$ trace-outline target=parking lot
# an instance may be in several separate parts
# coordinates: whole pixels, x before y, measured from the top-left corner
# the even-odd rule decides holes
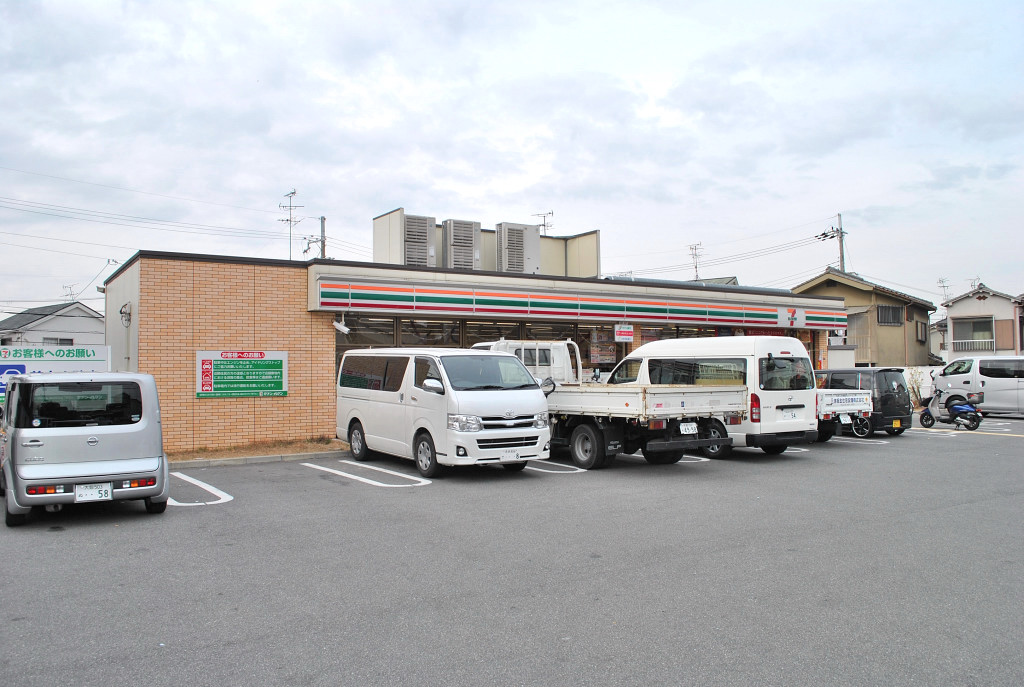
[[[564,462],[533,463],[517,474],[498,468],[449,469],[440,479],[424,480],[411,463],[386,457],[358,464],[348,456],[210,468],[175,467],[168,512],[149,516],[140,503],[87,504],[55,513],[33,513],[27,525],[3,532],[0,561],[4,594],[0,624],[0,674],[5,684],[488,685],[1018,685],[1024,682],[1024,570],[1024,449],[1024,420],[989,417],[977,432],[912,427],[903,436],[841,437],[774,456],[746,448],[721,461],[691,456],[674,465],[649,465],[639,456],[620,456],[608,470],[581,471]]]

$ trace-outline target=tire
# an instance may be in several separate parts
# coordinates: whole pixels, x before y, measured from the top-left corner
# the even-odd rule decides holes
[[[526,462],[520,462],[518,463],[506,463],[502,464],[503,468],[508,471],[513,472],[518,472],[522,471],[526,468],[527,464]]]
[[[704,439],[711,439],[728,438],[728,434],[723,424],[718,419],[713,419],[704,425],[702,434]],[[731,453],[732,445],[725,445],[720,444],[716,445],[703,447],[699,450],[703,456],[710,459],[717,459],[726,457]]]
[[[348,436],[348,440],[353,458],[358,461],[364,461],[368,459],[369,455],[365,439],[365,433],[359,421],[354,421],[349,429]]]
[[[147,497],[144,502],[147,513],[154,514],[160,514],[165,512],[167,507],[167,501],[159,502],[154,502]]]
[[[787,449],[787,445],[772,445],[768,446],[762,446],[761,448],[764,453],[768,455],[780,455]]]
[[[854,435],[861,438],[869,436],[872,432],[870,419],[860,416],[855,416],[852,420],[852,424],[851,428]]]
[[[636,439],[631,440],[625,440],[622,453],[626,455],[632,455],[643,448],[644,443]]]
[[[673,464],[679,462],[685,453],[679,450],[675,450],[656,452],[650,452],[643,448],[643,456],[648,463],[653,464]]]
[[[441,465],[437,462],[436,453],[433,441],[429,434],[425,433],[421,433],[416,438],[414,442],[414,457],[417,468],[422,476],[428,478],[437,476],[441,470]]]
[[[932,428],[935,424],[935,419],[930,413],[922,412],[919,416],[919,421],[922,427],[927,428]]]
[[[816,440],[817,443],[824,443],[830,440],[834,435],[834,431],[823,431],[819,430],[818,437]]]
[[[965,426],[967,429],[972,431],[978,429],[981,423],[981,418],[976,414],[970,414],[965,416]]]
[[[583,424],[577,426],[572,432],[570,440],[570,452],[574,464],[583,469],[598,469],[604,467],[606,460],[605,448],[601,434],[597,429],[590,425]]]
[[[11,513],[6,502],[13,498],[13,493],[7,493],[5,500],[5,523],[7,527],[16,527],[25,524],[27,518],[27,514],[17,514]]]
[[[954,405],[964,404],[968,401],[962,396],[956,395],[948,397],[944,404],[948,411]]]

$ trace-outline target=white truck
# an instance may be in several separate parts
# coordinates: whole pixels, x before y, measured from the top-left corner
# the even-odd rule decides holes
[[[817,398],[818,442],[826,442],[834,435],[842,433],[844,428],[849,429],[855,436],[862,437],[868,436],[871,431],[870,415],[873,409],[872,391],[817,388]]]
[[[551,426],[552,450],[567,449],[575,465],[587,469],[603,468],[619,453],[632,454],[639,450],[650,464],[667,464],[679,461],[686,450],[721,450],[733,443],[724,426],[740,424],[747,410],[746,387],[733,385],[679,384],[652,384],[646,379],[612,384],[586,383],[577,344],[571,340],[556,341],[502,340],[475,344],[473,348],[509,352],[519,357],[535,377],[544,378]]]

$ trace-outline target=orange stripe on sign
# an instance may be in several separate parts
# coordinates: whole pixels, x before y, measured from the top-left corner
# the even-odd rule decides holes
[[[472,296],[474,292],[472,291],[456,290],[434,289],[416,288],[416,293],[452,295],[467,296]]]
[[[669,304],[663,301],[651,301],[629,300],[625,300],[624,303],[632,305],[641,305],[650,306],[667,307]]]
[[[349,288],[350,284],[337,284],[331,283],[321,282],[321,288],[340,289],[344,289]]]
[[[410,288],[379,286],[373,286],[353,284],[349,286],[352,290],[369,291],[397,292],[400,293],[413,293],[413,289]]]

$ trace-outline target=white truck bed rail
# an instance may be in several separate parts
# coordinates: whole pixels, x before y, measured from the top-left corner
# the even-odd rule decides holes
[[[549,412],[556,414],[580,415],[615,418],[629,418],[641,420],[677,418],[681,417],[694,418],[746,413],[746,386],[639,385],[567,385],[559,385],[548,397]]]

